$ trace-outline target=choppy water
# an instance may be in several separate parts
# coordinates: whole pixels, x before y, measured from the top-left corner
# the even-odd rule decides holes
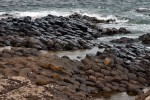
[[[101,19],[111,19],[109,18],[115,19],[118,24],[114,23],[110,25],[106,25],[103,27],[118,27],[123,26],[121,27],[126,27],[137,32],[149,32],[150,30],[150,15],[149,17],[150,11],[150,0],[0,0],[0,14],[8,13],[18,17],[19,16],[25,16],[40,17],[45,16],[48,14],[52,14],[60,16],[67,16],[75,12],[91,16],[94,16]],[[137,12],[136,9],[141,9],[142,11],[143,7],[146,11],[141,12]]]

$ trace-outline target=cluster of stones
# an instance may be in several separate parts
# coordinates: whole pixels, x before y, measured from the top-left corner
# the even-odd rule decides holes
[[[142,42],[142,44],[148,44],[149,46],[150,42],[150,33],[146,33],[148,34],[144,34],[140,36],[138,37],[140,38],[130,38],[124,37],[117,39],[112,40],[109,42],[114,43],[118,43],[116,44],[125,43],[125,44],[129,43]]]
[[[129,38],[125,37],[124,37],[117,39],[109,41],[112,43],[131,43],[138,42],[138,39]]]
[[[93,17],[83,16],[82,16],[78,14],[73,14],[73,15],[66,17],[61,17],[63,16],[57,17],[58,16],[49,15],[45,17],[34,19],[30,17],[16,18],[9,17],[5,19],[1,19],[0,22],[0,45],[1,47],[5,46],[20,47],[34,48],[42,50],[67,50],[82,49],[86,49],[91,48],[96,45],[95,44],[93,40],[94,40],[99,37],[106,35],[123,34],[129,33],[129,31],[124,28],[116,29],[115,28],[111,29],[98,27],[97,23],[103,23],[108,22],[110,21],[99,20]]]
[[[43,87],[47,91],[53,91],[48,95],[52,94],[52,97],[46,96],[49,98],[54,99],[54,97],[60,97],[64,99],[64,100],[69,99],[73,100],[74,99],[78,100],[91,99],[91,93],[97,93],[103,91],[117,91],[133,93],[137,94],[142,93],[142,89],[150,84],[150,66],[149,68],[150,62],[150,51],[141,46],[137,45],[129,44],[131,45],[121,46],[107,47],[103,53],[99,52],[95,55],[88,55],[80,61],[76,60],[72,60],[65,56],[61,57],[49,55],[42,55],[26,57],[18,57],[2,58],[0,62],[0,72],[2,77],[10,77],[19,76],[24,77],[30,80],[34,85]],[[0,91],[1,98],[6,98],[11,91],[10,90],[6,91]],[[29,98],[34,96],[30,96],[26,95],[27,96],[19,95],[23,98]],[[43,99],[47,97],[43,94],[41,94]],[[40,95],[35,97],[40,98]],[[12,88],[13,91],[16,88]],[[11,92],[14,94],[17,92]],[[5,89],[7,87],[3,87]]]
[[[37,100],[41,99],[40,100],[50,99],[54,96],[53,95],[52,91],[51,91],[44,89],[47,87],[38,86],[34,84],[28,79],[24,77],[19,76],[7,77],[0,75],[0,95],[1,93],[0,98],[2,100],[20,100],[24,99]],[[53,88],[52,85],[49,85],[49,88]]]
[[[11,99],[28,98],[36,97],[42,99],[50,98],[55,100],[55,98],[60,98],[65,100],[69,98],[70,99],[74,99],[78,100],[87,98],[87,91],[81,92],[79,92],[80,86],[82,86],[82,84],[80,82],[85,80],[81,73],[83,72],[81,71],[77,68],[84,65],[81,62],[77,61],[70,60],[70,59],[65,57],[61,58],[60,58],[56,56],[44,55],[40,55],[42,56],[34,57],[17,57],[5,58],[1,59],[1,61],[0,72],[2,77],[8,77],[19,76],[24,77],[30,80],[34,85],[43,87],[45,90],[46,91],[51,91],[50,93],[54,95],[52,96],[53,97],[47,96],[45,96],[50,94],[44,92],[39,95],[37,95],[35,96],[29,93],[26,95],[20,94],[19,97],[13,97],[12,95]],[[8,88],[2,85],[2,86],[0,94],[0,98],[2,98],[3,99],[9,97],[8,93],[9,94],[14,94],[19,93],[15,91],[17,82],[16,84],[8,86],[13,88],[10,89]],[[21,82],[22,84],[18,84],[18,85],[17,89],[20,90],[20,86],[21,87],[25,86],[26,88],[26,84],[23,84],[25,82]],[[15,92],[12,92],[13,89]],[[3,79],[8,79],[6,78],[5,78]]]
[[[141,90],[144,86],[148,86],[150,82],[149,75],[149,63],[150,65],[149,59],[150,61],[149,57],[150,56],[145,53],[150,51],[145,51],[143,47],[136,45],[131,45],[133,46],[128,45],[125,47],[117,47],[109,48],[104,51],[104,53],[97,53],[97,56],[88,56],[84,59],[81,61],[87,66],[83,68],[86,72],[88,82],[87,84],[91,86],[95,86],[99,87],[100,90],[107,91],[122,91],[130,92],[139,93],[143,92]]]
[[[108,23],[114,20],[99,20],[93,17],[83,16],[78,14],[74,14],[67,17],[59,17],[51,15],[42,18],[38,18],[33,20],[31,17],[17,18],[9,18],[0,20],[0,46],[12,46],[11,50],[3,49],[0,53],[0,99],[20,99],[24,98],[29,99],[55,99],[59,100],[62,99],[77,100],[92,99],[92,96],[89,94],[97,93],[103,91],[118,91],[138,94],[142,93],[142,89],[150,84],[150,50],[146,49],[144,46],[132,44],[129,44],[125,46],[112,46],[101,44],[97,47],[101,48],[105,48],[104,52],[99,52],[95,55],[88,54],[85,58],[80,61],[76,60],[71,60],[66,56],[60,57],[53,55],[38,55],[40,54],[39,50],[61,50],[84,49],[91,48],[96,45],[93,40],[98,38],[98,37],[117,34],[125,34],[130,33],[127,29],[121,28],[118,30],[114,28],[110,29],[106,28],[102,28],[98,26],[98,23]],[[137,42],[137,39],[132,39],[123,37],[123,38],[111,41],[111,42],[122,43],[126,43]],[[138,38],[144,43],[149,44],[149,33]],[[38,94],[34,94],[36,90]]]
[[[150,44],[150,33],[146,33],[148,34],[145,34],[139,37],[139,38],[142,42],[144,44]]]
[[[32,56],[30,55],[35,56],[36,56],[40,54],[39,50],[38,50],[34,48],[19,48],[13,47],[9,49],[4,49],[0,51],[0,58],[5,58],[14,57],[25,56],[23,57],[28,56]]]
[[[150,98],[150,90],[147,91],[147,92],[140,95],[136,96],[135,100],[149,100]]]

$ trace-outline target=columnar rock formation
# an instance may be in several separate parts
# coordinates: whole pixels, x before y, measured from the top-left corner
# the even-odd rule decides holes
[[[51,15],[42,18],[38,18],[33,20],[31,17],[17,18],[9,18],[0,20],[0,47],[11,46],[10,50],[4,48],[0,53],[0,99],[35,99],[44,100],[49,99],[58,100],[62,99],[65,100],[69,99],[74,100],[84,100],[93,99],[92,93],[93,94],[100,92],[116,91],[136,94],[141,94],[143,88],[149,86],[150,82],[150,50],[141,45],[132,44],[128,44],[124,46],[111,46],[99,43],[94,41],[99,37],[118,34],[126,34],[130,32],[124,28],[117,29],[101,28],[97,23],[108,23],[114,20],[103,21],[105,20],[99,20],[95,18],[86,16],[82,16],[78,14],[75,14],[68,17],[59,17]],[[81,61],[71,59],[66,56],[60,57],[54,55],[46,54],[41,54],[39,50],[65,50],[88,49],[93,47],[97,46],[100,48],[105,48],[104,52],[97,52],[97,54],[87,54],[85,58],[80,60]],[[144,43],[149,44],[149,39],[148,34],[140,37],[139,40],[137,39],[122,38],[117,40],[113,40],[112,42],[127,43],[136,42],[140,40]]]
[[[3,50],[2,53],[8,54],[12,56],[1,57],[0,65],[1,79],[2,80],[0,84],[5,84],[1,86],[1,90],[0,94],[1,94],[0,98],[7,99],[11,98],[15,99],[24,98],[33,98],[44,99],[48,98],[55,99],[59,99],[59,97],[63,98],[64,100],[69,99],[75,99],[79,100],[84,99],[92,99],[91,94],[96,93],[103,91],[116,91],[132,93],[137,94],[141,94],[144,87],[149,86],[150,82],[150,71],[150,66],[149,68],[150,63],[150,59],[149,51],[143,47],[136,45],[131,45],[112,47],[106,47],[103,53],[99,52],[95,55],[88,55],[80,61],[76,60],[72,60],[65,56],[61,58],[57,56],[48,55],[34,55],[30,52],[30,56],[18,56],[14,56],[17,54],[10,54],[11,50]],[[34,90],[37,91],[37,94],[34,94]],[[21,53],[24,51],[20,52]]]
[[[91,48],[96,45],[95,44],[93,40],[97,39],[97,38],[105,35],[124,34],[129,33],[129,31],[124,28],[121,28],[118,30],[114,28],[112,29],[105,28],[101,28],[97,26],[97,23],[103,23],[108,22],[103,20],[98,20],[98,19],[86,16],[82,16],[77,14],[75,14],[68,17],[59,17],[51,15],[46,16],[46,17],[34,19],[34,20],[30,17],[18,18],[14,18],[10,17],[5,19],[0,20],[0,45],[1,47],[6,46],[21,47],[34,48],[42,50],[66,50],[83,49],[87,49]]]

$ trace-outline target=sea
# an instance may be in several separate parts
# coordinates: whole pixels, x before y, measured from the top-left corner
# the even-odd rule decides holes
[[[96,17],[99,19],[105,19],[103,20],[111,19],[115,19],[116,21],[117,22],[113,23],[115,25],[109,25],[112,26],[118,27],[121,26],[126,27],[130,27],[131,29],[146,32],[148,32],[150,29],[149,30],[150,24],[150,0],[0,0],[0,15],[7,14],[5,13],[13,15],[15,17],[31,16],[34,17],[41,17],[51,14],[59,16],[67,16],[76,12],[77,13],[84,15],[93,16],[91,17]]]
[[[77,13],[84,15],[93,16],[91,17],[96,17],[99,19],[103,19],[105,20],[110,19],[114,19],[117,21],[109,25],[113,27],[121,27],[119,26],[130,28],[133,30],[135,30],[145,32],[149,32],[150,22],[150,0],[0,0],[0,15],[6,14],[10,14],[14,16],[15,17],[21,17],[26,16],[37,17],[41,17],[45,16],[49,14],[60,16],[67,16],[76,12]]]
[[[96,17],[96,18],[105,20],[112,19],[116,21],[114,22],[109,24],[105,24],[101,25],[102,27],[109,28],[115,27],[116,28],[124,27],[130,30],[136,34],[128,35],[127,37],[137,38],[139,35],[147,33],[150,31],[150,0],[0,0],[0,18],[8,17],[3,15],[11,15],[14,17],[19,17],[30,16],[34,18],[42,17],[47,15],[50,14],[58,16],[68,16],[74,13],[78,13],[82,15],[88,15],[86,16]],[[116,37],[117,36],[113,37],[108,37],[108,39],[102,39],[102,41],[105,40],[110,40],[116,38],[120,38],[120,36]]]

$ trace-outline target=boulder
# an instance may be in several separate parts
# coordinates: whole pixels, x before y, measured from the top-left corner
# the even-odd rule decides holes
[[[146,33],[148,34],[145,34],[139,37],[139,40],[141,40],[143,44],[150,44],[150,33]]]
[[[119,39],[112,40],[109,42],[116,43],[130,43],[139,42],[137,41],[139,40],[130,38],[124,37],[123,37]]]

